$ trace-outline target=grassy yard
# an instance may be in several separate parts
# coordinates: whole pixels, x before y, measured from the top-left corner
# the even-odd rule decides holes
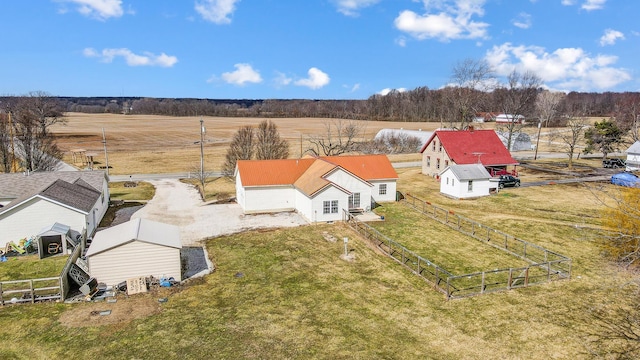
[[[560,185],[503,190],[498,195],[475,200],[454,200],[438,195],[438,182],[419,174],[419,169],[401,169],[399,189],[487,225],[571,257],[573,261],[572,280],[558,282],[448,302],[427,283],[373,249],[342,224],[318,225],[268,231],[253,231],[211,239],[206,244],[216,268],[215,272],[184,287],[119,299],[117,303],[45,304],[3,307],[0,312],[1,341],[0,358],[133,359],[261,359],[265,358],[288,359],[482,359],[590,358],[589,334],[594,328],[592,311],[606,304],[630,305],[632,289],[626,285],[634,277],[603,260],[590,228],[599,226],[602,204],[594,198],[595,186]],[[470,256],[456,232],[416,216],[408,209],[396,204],[380,207],[386,221],[375,225],[392,237],[404,238],[422,251],[432,253],[453,269],[492,266],[493,250]],[[349,237],[349,249],[356,259],[350,263],[339,258],[344,251],[342,240],[334,243],[323,239],[324,231],[338,238]],[[105,309],[113,310],[110,316],[90,315]],[[165,304],[157,301],[164,295],[170,299]],[[450,241],[451,247],[441,247],[442,241]]]
[[[67,260],[67,256],[56,256],[40,259],[36,253],[35,255],[15,256],[8,256],[6,262],[0,263],[0,281],[19,280],[25,280],[37,278],[43,278],[59,276]]]
[[[136,182],[136,187],[125,187],[126,182],[109,182],[109,188],[111,200],[138,201],[146,201],[152,199],[155,193],[155,189],[153,185],[147,182]]]

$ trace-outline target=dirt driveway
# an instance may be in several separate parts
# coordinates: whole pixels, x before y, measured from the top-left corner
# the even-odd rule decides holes
[[[201,245],[203,239],[222,235],[240,232],[244,230],[263,228],[286,227],[294,227],[308,224],[301,216],[295,213],[262,214],[258,215],[243,215],[241,207],[237,204],[205,204],[194,187],[174,179],[148,181],[156,187],[155,196],[144,207],[133,214],[131,218],[143,218],[179,226],[181,230],[181,237],[183,246]]]

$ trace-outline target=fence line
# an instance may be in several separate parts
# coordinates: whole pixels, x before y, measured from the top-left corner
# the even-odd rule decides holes
[[[571,259],[532,243],[521,240],[502,232],[457,215],[452,212],[432,205],[406,193],[403,202],[414,209],[475,239],[529,262],[530,266],[515,268],[490,270],[461,275],[452,274],[432,261],[422,257],[369,225],[361,221],[347,211],[343,211],[343,221],[367,240],[371,241],[386,254],[400,264],[433,285],[434,289],[444,294],[448,300],[523,287],[571,278]],[[480,232],[486,236],[479,236]]]
[[[23,280],[4,281],[0,282],[0,305],[22,303],[34,303],[37,301],[54,300],[64,300],[69,291],[70,287],[69,280],[67,275],[72,266],[80,256],[86,246],[86,230],[83,232],[81,240],[69,256],[65,265],[59,276],[55,277],[42,278]]]

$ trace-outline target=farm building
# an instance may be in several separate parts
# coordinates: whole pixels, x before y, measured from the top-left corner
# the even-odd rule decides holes
[[[179,227],[144,219],[138,218],[97,232],[87,252],[86,257],[90,275],[99,281],[109,285],[115,285],[128,279],[151,276],[159,278],[164,277],[172,277],[177,281],[181,281],[181,268],[180,251],[182,247]]]
[[[640,141],[636,141],[626,151],[627,155],[626,162],[626,171],[636,171],[640,170]]]
[[[245,213],[259,213],[296,211],[312,223],[342,220],[342,209],[353,211],[365,211],[373,207],[376,202],[384,202],[395,201],[397,175],[386,155],[364,155],[356,156],[307,157],[300,159],[260,160],[238,160],[236,168],[236,198]]]
[[[63,224],[80,233],[86,231],[88,236],[92,235],[107,210],[109,199],[108,179],[104,171],[63,171],[59,172],[39,172],[28,174],[16,173],[0,174],[0,204],[4,205],[0,210],[0,244],[35,237],[44,228],[51,226],[56,223]]]
[[[490,180],[492,178],[488,171],[480,164],[466,164],[464,165],[452,165],[446,168],[440,175],[440,192],[445,195],[458,199],[462,199],[475,198],[489,195],[493,184],[494,192],[497,187],[497,183]]]
[[[525,124],[525,117],[522,115],[504,114],[500,114],[495,117],[495,122],[498,123],[511,123],[515,122],[516,123]]]
[[[436,177],[446,168],[452,165],[481,164],[485,167],[491,176],[509,173],[515,174],[518,163],[510,154],[494,130],[475,130],[472,126],[467,130],[437,130],[421,150],[422,156],[422,174]]]
[[[418,139],[420,143],[416,149],[416,152],[420,150],[429,139],[432,136],[433,132],[429,131],[415,130],[395,129],[383,128],[375,135],[374,140],[383,140],[391,138],[405,138],[414,137]]]
[[[508,151],[525,151],[532,150],[532,145],[530,136],[526,133],[522,132],[512,132],[511,145]],[[507,146],[509,136],[508,132],[496,131],[497,134],[506,148]]]

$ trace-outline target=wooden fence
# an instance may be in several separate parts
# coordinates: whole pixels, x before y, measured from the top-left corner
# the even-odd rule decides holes
[[[72,266],[81,255],[86,244],[86,233],[83,233],[79,245],[75,247],[73,251],[69,256],[65,265],[59,276],[53,277],[23,280],[4,281],[0,282],[0,305],[26,303],[34,303],[38,301],[61,301],[65,299],[69,291],[70,287],[69,280],[67,275]]]
[[[432,261],[422,257],[394,240],[389,238],[367,224],[360,221],[350,213],[344,211],[343,220],[353,229],[368,240],[373,241],[375,245],[392,258],[433,285],[435,289],[446,295],[447,299],[462,298],[497,291],[507,290],[564,279],[571,279],[571,259],[565,256],[478,223],[414,197],[406,193],[402,202],[425,215],[477,240],[484,244],[496,247],[531,264],[525,267],[491,270],[461,275],[452,274]]]

